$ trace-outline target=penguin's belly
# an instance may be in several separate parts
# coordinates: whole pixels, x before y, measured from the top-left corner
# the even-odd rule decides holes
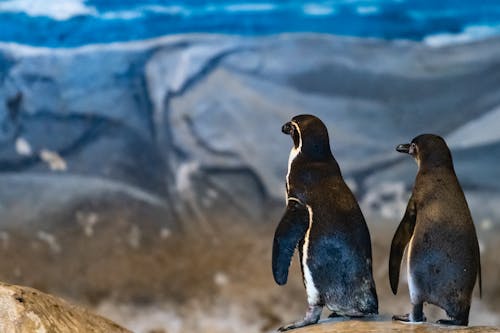
[[[343,315],[360,315],[364,313],[375,313],[376,296],[373,294],[374,284],[371,274],[371,260],[351,242],[349,235],[338,232],[334,234],[318,237],[313,227],[312,232],[304,240],[301,259],[304,281],[309,302],[319,302],[338,314]],[[307,248],[307,240],[310,240]]]
[[[467,294],[471,292],[475,282],[477,271],[473,258],[473,254],[469,253],[467,244],[461,247],[461,253],[451,249],[458,249],[457,244],[452,244],[443,240],[438,244],[415,234],[410,241],[408,248],[408,282],[411,301],[425,301],[439,305],[445,300],[463,293]]]
[[[422,240],[414,235],[411,239],[408,246],[407,273],[410,297],[413,300],[417,301],[422,298],[428,301],[437,293],[443,293],[442,284],[444,281],[444,273],[448,266],[445,260],[447,256],[446,252],[439,249],[437,245],[433,246],[429,246],[429,244],[422,242]]]

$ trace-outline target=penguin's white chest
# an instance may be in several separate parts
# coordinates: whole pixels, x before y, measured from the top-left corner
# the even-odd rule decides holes
[[[302,252],[302,256],[303,276],[308,300],[308,304],[312,305],[316,305],[319,301],[319,292],[314,283],[312,275],[307,263],[309,256],[309,241],[313,220],[313,212],[311,206],[306,205],[309,213],[309,226],[304,237],[304,240]]]

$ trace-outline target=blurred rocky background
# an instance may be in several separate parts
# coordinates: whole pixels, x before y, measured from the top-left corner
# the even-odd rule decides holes
[[[416,172],[416,163],[394,151],[395,146],[425,132],[443,135],[452,150],[456,171],[467,196],[479,236],[483,271],[483,299],[476,289],[471,312],[471,325],[500,325],[500,260],[496,254],[500,240],[500,37],[449,44],[414,41],[343,37],[326,34],[301,33],[251,37],[210,34],[185,34],[146,40],[62,48],[37,47],[0,42],[0,281],[30,286],[84,305],[136,332],[266,332],[303,315],[306,304],[298,263],[293,261],[289,283],[282,288],[273,283],[270,265],[272,237],[284,208],[284,182],[291,139],[280,132],[281,125],[296,114],[311,113],[323,119],[329,129],[333,152],[367,219],[373,241],[374,271],[383,317],[411,309],[404,277],[397,297],[390,292],[387,273],[389,245],[406,205]],[[440,310],[429,306],[426,311],[430,320],[444,316]]]

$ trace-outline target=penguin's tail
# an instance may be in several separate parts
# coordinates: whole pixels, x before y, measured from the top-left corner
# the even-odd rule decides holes
[[[363,312],[367,314],[375,315],[378,314],[378,301],[376,293],[374,292],[368,301],[366,305],[367,305]]]
[[[378,300],[375,288],[373,286],[370,291],[371,292],[366,293],[364,301],[360,302],[358,305],[358,310],[362,313],[366,315],[374,315],[378,314]]]

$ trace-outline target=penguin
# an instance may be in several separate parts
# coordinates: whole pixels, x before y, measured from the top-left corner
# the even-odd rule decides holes
[[[423,313],[424,302],[436,305],[445,310],[450,319],[442,319],[437,322],[441,324],[467,326],[473,288],[477,279],[481,295],[481,274],[479,245],[473,221],[463,191],[455,173],[451,153],[444,139],[439,136],[431,134],[423,134],[416,137],[408,144],[401,144],[396,147],[396,151],[413,156],[417,163],[418,170],[411,196],[405,212],[392,240],[389,261],[389,276],[391,288],[395,295],[397,291],[401,262],[405,248],[407,246],[407,271],[410,299],[413,307],[410,314],[393,316],[393,320],[412,322],[421,322],[426,320]]]
[[[286,210],[275,231],[272,254],[272,268],[274,279],[278,285],[284,285],[287,281],[289,264],[297,246],[307,296],[308,308],[304,319],[280,328],[279,332],[317,323],[325,305],[332,313],[330,317],[342,316],[355,317],[378,314],[378,300],[372,272],[372,258],[370,234],[362,213],[354,196],[344,181],[339,166],[331,152],[327,128],[319,118],[311,115],[298,115],[282,126],[282,132],[291,136],[293,143],[289,158],[286,179]]]

